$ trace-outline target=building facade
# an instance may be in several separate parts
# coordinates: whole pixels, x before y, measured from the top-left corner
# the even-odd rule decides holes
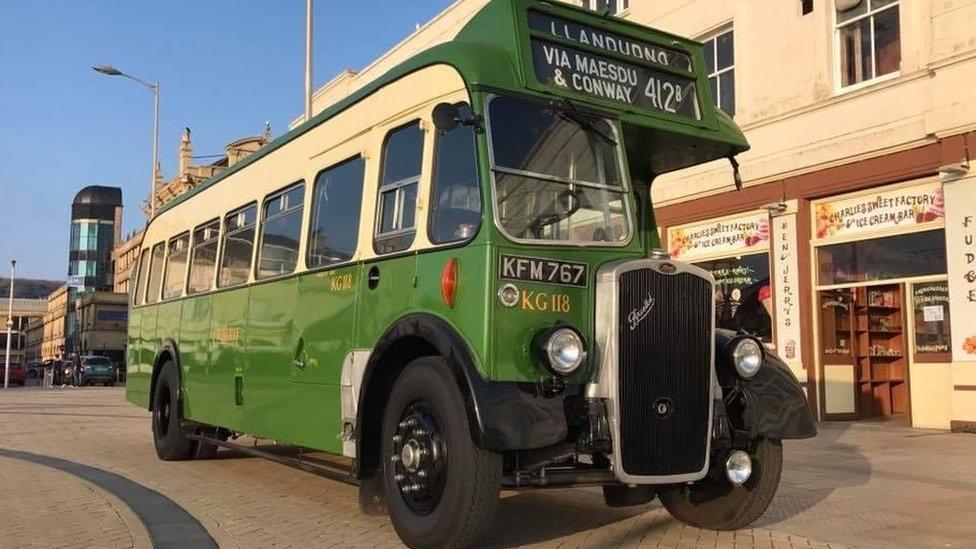
[[[745,189],[736,192],[729,162],[718,162],[657,177],[652,192],[662,243],[675,258],[703,266],[717,276],[717,324],[754,333],[785,359],[806,388],[811,406],[821,419],[899,418],[918,427],[976,431],[976,252],[973,248],[976,190],[968,160],[976,151],[976,29],[968,23],[976,17],[976,0],[663,0],[575,0],[570,3],[703,41],[712,99],[742,127],[753,148],[738,157]],[[313,111],[318,113],[416,53],[443,42],[488,0],[459,0],[364,69],[344,71],[314,94]]]
[[[105,356],[119,363],[123,362],[125,353],[128,314],[127,295],[113,292],[90,292],[78,299],[75,305],[78,338],[77,353],[82,356],[89,355]]]
[[[29,359],[29,349],[27,336],[30,323],[44,314],[47,303],[42,299],[13,298],[12,303],[12,314],[9,318],[13,321],[10,336],[11,347],[10,352],[10,363],[15,364],[25,364]],[[7,341],[6,320],[0,326],[0,374],[7,357]],[[9,298],[0,298],[0,309],[3,313],[3,317],[6,319],[10,304]]]
[[[69,290],[68,286],[64,285],[51,293],[47,300],[46,307],[46,312],[43,317],[43,334],[41,344],[41,360],[45,361],[66,358],[67,354],[66,336]]]

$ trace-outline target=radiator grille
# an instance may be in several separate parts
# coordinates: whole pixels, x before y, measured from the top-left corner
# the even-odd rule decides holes
[[[666,275],[648,268],[625,272],[620,279],[619,358],[619,417],[621,462],[626,473],[635,476],[665,476],[695,473],[703,469],[708,448],[712,342],[713,291],[711,281],[689,273]],[[659,408],[663,404],[667,411],[663,414]]]

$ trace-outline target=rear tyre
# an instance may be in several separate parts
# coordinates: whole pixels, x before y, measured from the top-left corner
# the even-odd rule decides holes
[[[396,381],[383,416],[381,450],[383,494],[395,529],[403,542],[410,547],[466,547],[475,543],[493,520],[499,499],[502,468],[502,456],[477,447],[473,442],[462,396],[449,364],[441,357],[425,357],[412,361]]]
[[[608,485],[603,487],[603,494],[606,505],[610,507],[626,507],[642,505],[649,503],[654,500],[655,496],[654,486],[640,486],[632,487],[624,485]]]
[[[665,508],[678,520],[688,525],[711,530],[733,530],[743,528],[751,524],[765,512],[778,488],[782,467],[782,446],[779,440],[762,439],[756,442],[749,451],[753,468],[752,476],[741,486],[735,486],[722,475],[720,480],[710,477],[691,485],[658,486],[658,495]]]
[[[156,384],[154,394],[152,416],[152,428],[156,453],[161,460],[168,461],[186,460],[192,456],[194,447],[193,441],[187,438],[182,426],[182,421],[180,407],[180,385],[175,363],[168,361],[162,365]]]

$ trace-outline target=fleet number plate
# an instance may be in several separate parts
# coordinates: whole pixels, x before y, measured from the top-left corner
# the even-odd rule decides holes
[[[502,254],[499,260],[499,275],[501,279],[579,287],[586,287],[588,279],[588,265],[584,263],[579,263],[537,258],[513,256]]]

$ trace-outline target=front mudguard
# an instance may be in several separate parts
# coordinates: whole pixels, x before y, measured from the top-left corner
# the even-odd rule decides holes
[[[738,334],[723,329],[716,332],[716,373],[725,395],[738,390],[744,401],[740,422],[748,430],[750,437],[761,437],[773,439],[801,439],[814,437],[817,433],[815,422],[802,387],[787,366],[779,357],[767,351],[763,365],[752,379],[742,379],[737,373],[731,359],[728,347]]]

